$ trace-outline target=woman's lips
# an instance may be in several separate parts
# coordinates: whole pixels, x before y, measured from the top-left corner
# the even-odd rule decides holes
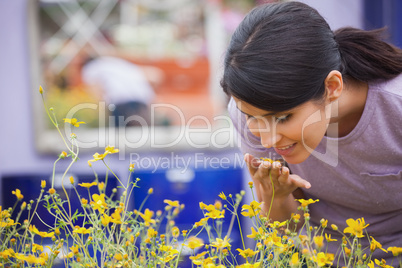
[[[286,146],[280,147],[281,148],[276,147],[274,148],[276,152],[277,153],[283,156],[289,155],[294,149],[297,143],[294,143],[294,144]]]

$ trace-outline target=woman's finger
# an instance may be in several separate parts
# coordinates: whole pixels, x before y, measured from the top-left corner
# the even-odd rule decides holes
[[[309,189],[311,186],[311,184],[307,181],[303,179],[297,175],[291,175],[290,174],[289,179],[293,185],[297,186],[299,188],[304,188]]]
[[[248,153],[247,152],[244,156],[244,159],[247,165],[250,175],[253,177],[257,171],[261,163],[261,161],[257,158]]]

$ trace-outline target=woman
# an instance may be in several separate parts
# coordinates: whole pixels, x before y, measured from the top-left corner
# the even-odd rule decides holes
[[[231,96],[229,111],[235,126],[241,138],[240,146],[254,183],[257,196],[267,213],[271,202],[272,194],[270,172],[276,189],[269,218],[280,221],[288,219],[297,211],[298,202],[294,198],[319,199],[318,203],[310,205],[311,223],[317,227],[322,219],[328,219],[328,224],[336,224],[342,231],[346,226],[345,220],[349,218],[357,219],[363,217],[369,225],[366,231],[385,247],[402,245],[402,50],[382,41],[379,36],[382,31],[365,31],[346,27],[333,33],[326,22],[316,10],[300,2],[286,2],[258,6],[246,16],[233,35],[224,62],[224,73],[221,83],[225,92]],[[262,157],[281,158],[287,162],[289,168],[258,160]],[[389,265],[392,260],[392,254],[377,250],[373,257],[386,259]],[[328,252],[336,253],[339,247],[338,243],[330,242]],[[327,228],[328,232],[340,242],[340,236]],[[370,245],[368,239],[363,239],[362,249]]]

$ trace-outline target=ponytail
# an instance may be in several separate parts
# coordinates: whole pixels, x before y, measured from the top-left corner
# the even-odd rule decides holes
[[[381,40],[384,29],[379,29],[370,31],[366,31],[349,27],[345,27],[335,31],[335,39],[338,44],[342,62],[341,71],[346,81],[350,78],[353,78],[364,82],[368,82],[380,79],[391,79],[402,73],[402,50]]]

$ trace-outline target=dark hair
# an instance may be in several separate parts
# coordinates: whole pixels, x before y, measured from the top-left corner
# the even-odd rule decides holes
[[[291,109],[310,100],[317,100],[323,97],[325,93],[324,81],[330,71],[339,70],[346,81],[351,78],[366,82],[378,79],[388,79],[396,76],[402,72],[402,55],[401,50],[382,41],[379,37],[380,31],[367,31],[351,28],[340,29],[334,34],[325,20],[314,8],[299,2],[285,2],[280,3],[260,5],[249,12],[234,33],[226,53],[224,64],[224,73],[221,83],[224,91],[258,108],[269,111],[279,112]]]

